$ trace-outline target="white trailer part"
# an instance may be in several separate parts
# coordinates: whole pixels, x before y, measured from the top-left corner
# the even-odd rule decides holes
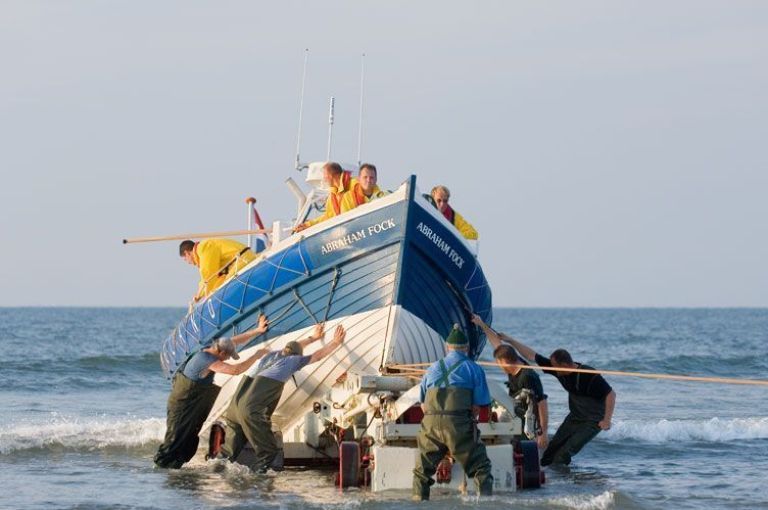
[[[375,492],[396,489],[411,489],[413,482],[413,467],[419,454],[418,448],[386,446],[373,446],[374,465],[371,475],[371,490]],[[494,480],[494,492],[516,491],[514,457],[514,450],[512,444],[487,446],[487,452],[492,465],[492,473]],[[449,483],[437,483],[432,487],[433,491],[445,490],[474,493],[473,480],[468,480],[459,463],[455,462],[452,466],[450,479]]]
[[[418,417],[419,386],[416,379],[402,376],[379,376],[349,372],[335,384],[323,400],[313,404],[314,412],[306,414],[303,420],[283,432],[285,461],[291,464],[311,464],[320,460],[333,461],[342,457],[340,465],[352,462],[359,466],[359,479],[374,492],[395,489],[411,489],[414,469],[419,452],[415,441],[421,428]],[[491,461],[495,491],[501,492],[539,485],[538,455],[534,444],[528,441],[526,455],[522,456],[520,446],[513,445],[513,440],[522,436],[522,421],[513,414],[515,403],[501,383],[491,381],[489,389],[494,402],[490,421],[476,425]],[[474,492],[473,481],[468,480],[459,463],[450,465],[450,476],[445,468],[433,489],[466,492]],[[357,485],[357,475],[347,466],[341,476],[343,486]],[[527,481],[522,482],[520,465],[525,456]],[[345,441],[340,449],[338,441]]]

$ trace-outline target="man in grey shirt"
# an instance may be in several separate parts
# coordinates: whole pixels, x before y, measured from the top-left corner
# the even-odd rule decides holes
[[[310,344],[324,338],[324,323],[316,325],[314,334],[304,340],[288,342],[284,348],[267,353],[255,367],[247,372],[237,389],[227,411],[224,416],[226,423],[225,441],[218,456],[234,461],[238,457],[247,440],[256,452],[255,470],[264,474],[272,464],[279,451],[272,430],[271,417],[279,402],[285,382],[297,371],[328,356],[342,344],[345,337],[345,329],[340,325],[336,328],[333,340],[309,356],[303,356],[303,350]]]

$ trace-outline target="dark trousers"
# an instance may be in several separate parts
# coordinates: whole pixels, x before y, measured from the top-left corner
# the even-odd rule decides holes
[[[484,445],[480,440],[475,425],[467,412],[467,416],[428,415],[423,418],[421,429],[417,437],[417,442],[420,453],[414,470],[413,487],[413,496],[425,500],[429,499],[430,487],[434,482],[433,477],[441,460],[449,453],[461,464],[468,478],[473,479],[480,495],[491,495],[493,490],[493,477],[491,473],[491,464]]]
[[[266,469],[271,465],[279,452],[272,428],[271,417],[280,400],[284,383],[265,377],[256,376],[255,378],[244,377],[225,415],[226,424],[225,441],[221,452],[232,461],[236,460],[247,440],[254,449],[256,454],[255,469]]]
[[[165,437],[154,458],[154,463],[160,468],[179,468],[193,457],[196,452],[199,441],[198,435],[203,424],[208,416],[221,388],[212,384],[203,384],[191,380],[181,373],[177,373],[174,378],[167,405],[167,425]]]
[[[546,466],[552,464],[561,464],[566,465],[570,464],[572,457],[578,453],[584,446],[598,434],[601,430],[595,421],[591,421],[574,418],[569,414],[556,432],[542,456],[541,461],[541,466]]]

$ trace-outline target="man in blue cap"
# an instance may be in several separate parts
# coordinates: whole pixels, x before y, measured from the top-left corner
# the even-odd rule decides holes
[[[434,475],[438,465],[446,455],[450,455],[461,464],[468,478],[474,479],[477,490],[483,496],[492,496],[493,482],[490,462],[476,426],[476,418],[481,407],[490,405],[491,401],[485,374],[481,367],[468,357],[469,345],[468,340],[457,323],[446,339],[447,356],[429,367],[421,382],[420,400],[424,415],[417,441],[420,453],[414,470],[413,500],[428,500]]]

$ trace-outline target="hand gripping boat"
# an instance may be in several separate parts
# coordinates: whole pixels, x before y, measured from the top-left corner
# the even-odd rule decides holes
[[[346,341],[334,354],[297,372],[288,382],[272,419],[275,432],[282,439],[284,464],[296,465],[339,464],[338,482],[342,487],[363,483],[375,490],[409,487],[421,414],[418,405],[418,375],[411,369],[392,366],[435,362],[445,355],[443,340],[456,322],[461,325],[470,340],[470,357],[478,358],[486,339],[470,322],[470,313],[478,313],[488,324],[492,319],[492,293],[475,253],[475,249],[418,191],[414,175],[392,193],[282,240],[280,223],[275,224],[271,247],[189,313],[164,342],[160,360],[168,378],[191,352],[208,345],[220,335],[233,335],[255,326],[261,312],[269,317],[270,329],[240,352],[245,358],[263,346],[276,350],[292,340],[306,338],[318,322],[327,321],[326,332],[341,323],[347,331]],[[510,441],[521,432],[521,423],[507,412],[515,406],[501,385],[490,383],[492,395],[498,406],[479,427],[494,466],[494,476],[499,490],[539,483],[538,460]],[[215,382],[223,388],[201,433],[203,442],[215,448],[221,429],[217,422],[227,407],[241,376],[216,375]],[[447,459],[437,480],[453,488],[460,487],[464,473]],[[300,206],[299,223],[321,202],[313,193]],[[320,347],[319,342],[309,347],[307,354]],[[522,470],[522,457],[528,458],[528,467]]]

